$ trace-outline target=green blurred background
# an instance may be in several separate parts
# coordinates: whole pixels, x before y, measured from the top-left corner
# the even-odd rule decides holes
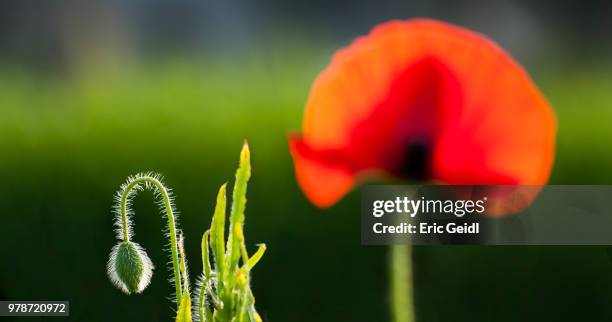
[[[173,316],[164,240],[161,231],[165,223],[152,203],[152,193],[143,193],[135,199],[135,239],[146,248],[157,267],[150,287],[140,296],[126,296],[114,288],[106,277],[105,265],[114,240],[111,210],[114,193],[129,174],[150,170],[162,173],[175,192],[192,276],[200,272],[199,241],[210,220],[217,188],[233,177],[242,140],[247,137],[252,151],[253,175],[248,195],[246,236],[252,250],[259,241],[268,244],[268,252],[252,274],[258,309],[265,321],[388,321],[386,248],[360,246],[358,191],[327,211],[309,205],[296,185],[286,142],[287,133],[300,130],[302,112],[311,82],[335,50],[375,24],[389,19],[429,16],[465,25],[491,36],[524,64],[556,110],[559,125],[557,157],[551,184],[612,184],[612,84],[611,25],[605,13],[612,12],[610,2],[546,1],[469,1],[357,2],[295,1],[182,1],[170,4],[162,1],[88,1],[0,1],[0,296],[0,300],[70,300],[72,321],[171,321]],[[414,253],[417,315],[419,321],[610,321],[612,317],[612,262],[605,247],[418,247]],[[44,318],[21,318],[14,321],[40,321]]]

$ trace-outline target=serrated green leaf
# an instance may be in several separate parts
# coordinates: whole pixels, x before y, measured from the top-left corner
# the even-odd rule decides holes
[[[211,225],[211,233],[210,243],[212,247],[215,263],[215,269],[218,276],[222,276],[223,274],[225,262],[225,240],[226,194],[226,184],[223,184],[220,188],[218,192],[215,209]]]
[[[227,205],[225,183],[219,190],[210,229],[204,233],[201,244],[204,275],[201,288],[197,296],[201,304],[196,308],[200,316],[199,322],[262,322],[254,307],[255,299],[250,288],[250,269],[257,264],[267,248],[262,243],[250,259],[245,245],[244,228],[247,185],[251,175],[250,154],[246,141],[241,151],[239,166],[236,172],[232,196],[232,201],[227,236],[227,240],[223,240],[225,236],[226,209]],[[215,266],[211,266],[212,257],[215,261]],[[242,267],[238,266],[242,263]]]
[[[191,309],[191,301],[190,297],[189,292],[184,292],[181,298],[179,308],[177,313],[176,322],[193,322],[192,320]]]
[[[228,239],[226,260],[227,262],[225,276],[228,280],[231,288],[234,280],[234,274],[237,268],[241,254],[240,247],[240,241],[236,234],[236,226],[242,227],[245,217],[244,213],[247,199],[246,200],[247,185],[251,174],[250,153],[247,142],[245,140],[240,156],[239,167],[236,172],[233,193],[232,207],[230,217],[230,233]]]

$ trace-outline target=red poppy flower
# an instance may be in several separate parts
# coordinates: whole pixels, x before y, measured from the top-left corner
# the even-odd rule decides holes
[[[553,162],[556,122],[551,108],[522,67],[498,46],[486,37],[463,28],[432,20],[419,19],[383,23],[335,54],[329,66],[318,76],[311,89],[304,115],[303,134],[290,136],[290,147],[299,184],[309,199],[320,207],[330,206],[346,194],[355,185],[370,175],[381,175],[458,185],[526,184],[541,185],[547,182]]]

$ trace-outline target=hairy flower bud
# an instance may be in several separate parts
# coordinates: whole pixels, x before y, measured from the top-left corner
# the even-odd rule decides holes
[[[151,261],[143,248],[136,243],[129,241],[122,241],[115,246],[112,250],[110,256],[107,266],[107,271],[110,279],[119,289],[127,294],[136,293],[141,293],[147,287],[150,282],[153,270],[153,266]]]

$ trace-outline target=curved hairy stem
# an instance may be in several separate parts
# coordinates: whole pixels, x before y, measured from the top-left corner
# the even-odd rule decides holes
[[[130,207],[131,201],[137,191],[144,189],[150,189],[154,191],[159,198],[160,207],[167,217],[168,221],[168,229],[173,269],[177,303],[181,303],[182,291],[182,287],[179,260],[179,253],[178,249],[174,207],[170,191],[163,184],[159,176],[151,173],[137,175],[129,178],[127,182],[122,186],[117,196],[118,207],[116,207],[121,222],[116,225],[121,228],[118,231],[118,238],[129,241],[132,234],[130,218],[132,214]]]

